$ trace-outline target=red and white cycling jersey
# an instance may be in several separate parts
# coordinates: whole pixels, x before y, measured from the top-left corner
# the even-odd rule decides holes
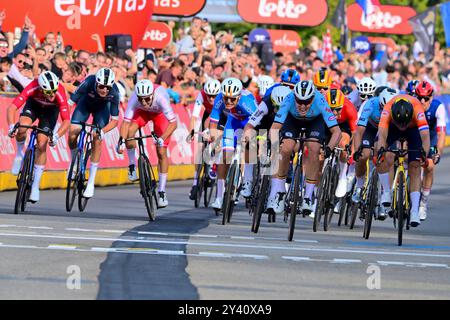
[[[129,121],[133,120],[138,110],[140,110],[154,115],[158,114],[162,114],[166,117],[169,122],[175,122],[176,120],[175,114],[170,104],[170,98],[165,88],[164,87],[155,85],[154,97],[151,107],[145,107],[140,104],[135,93],[129,99],[127,108],[125,112],[124,120]]]
[[[12,103],[19,109],[23,107],[29,98],[33,100],[37,103],[44,108],[59,108],[60,115],[62,120],[70,120],[70,115],[66,92],[64,88],[60,82],[54,101],[49,101],[42,91],[40,87],[37,79],[35,79],[14,99]]]
[[[206,93],[202,89],[200,93],[199,93],[195,102],[192,116],[199,119],[201,111],[203,105],[205,109],[205,111],[208,115],[211,114],[213,108],[214,100],[212,104],[210,103]]]

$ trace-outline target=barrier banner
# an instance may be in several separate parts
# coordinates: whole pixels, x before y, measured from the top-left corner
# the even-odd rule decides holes
[[[446,134],[449,135],[450,135],[450,94],[443,94],[445,95],[437,96],[435,97],[444,104],[446,112]]]
[[[186,106],[178,105],[172,105],[177,119],[177,128],[171,137],[170,143],[168,149],[169,165],[193,164],[193,144],[189,144],[185,141],[188,134],[189,124],[193,108],[193,105]],[[0,120],[0,171],[10,171],[16,152],[16,144],[15,139],[8,138],[8,126],[6,120],[6,109],[13,99],[8,97],[4,97],[0,96],[0,111],[3,116]],[[123,119],[124,111],[122,108],[120,112],[119,127],[107,133],[102,144],[102,153],[99,168],[119,168],[128,166],[128,158],[125,151],[123,155],[116,153],[116,148],[119,137],[119,128]],[[63,139],[59,139],[56,147],[47,147],[47,159],[46,170],[67,170],[71,159],[67,136]],[[152,139],[146,139],[144,142],[146,147],[146,151],[152,165],[157,165],[157,159],[156,148]],[[143,135],[149,135],[153,129],[153,125],[151,121],[143,130]],[[58,123],[55,129],[56,131],[62,120],[58,119]],[[93,121],[89,118],[88,122]]]

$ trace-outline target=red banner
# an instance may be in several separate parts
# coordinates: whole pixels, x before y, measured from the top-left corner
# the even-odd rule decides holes
[[[301,43],[301,39],[297,32],[290,30],[267,30],[270,36],[273,47],[273,52],[284,52],[288,53],[295,52],[299,47]]]
[[[155,7],[154,12],[155,15],[173,16],[177,16],[186,17],[193,16],[200,12],[206,4],[206,0],[154,0]]]
[[[144,35],[144,38],[139,46],[140,48],[155,49],[164,49],[172,40],[172,31],[166,23],[151,21],[148,26]]]
[[[186,164],[193,164],[193,145],[186,143],[185,139],[189,133],[189,126],[193,105],[186,107],[179,105],[172,105],[177,119],[177,128],[171,138],[168,150],[169,161],[171,165]],[[4,115],[0,121],[0,171],[10,171],[15,154],[16,145],[15,140],[8,137],[8,127],[6,121],[6,109],[12,101],[12,98],[0,97],[0,113]],[[125,152],[122,156],[116,152],[116,148],[119,137],[119,132],[117,128],[107,134],[102,145],[102,153],[100,163],[100,168],[115,168],[128,166],[128,159]],[[57,170],[67,170],[70,160],[70,151],[66,137],[65,139],[60,139],[55,147],[48,147],[47,152],[47,162],[46,169]],[[157,165],[157,158],[155,144],[151,139],[146,139],[146,150],[152,164]],[[149,134],[153,129],[153,124],[150,122],[144,129],[145,134]],[[120,124],[123,118],[123,110],[120,111]],[[57,128],[62,123],[58,120]]]
[[[323,0],[238,0],[238,12],[242,19],[248,22],[254,23],[269,24],[293,25],[304,26],[316,26],[322,23],[326,18],[328,11],[327,1]]]
[[[350,30],[355,31],[379,33],[398,34],[412,34],[412,28],[408,22],[408,20],[416,15],[416,12],[413,8],[405,6],[392,6],[388,5],[372,6],[373,10],[365,18],[362,8],[357,4],[351,4],[347,10],[347,14],[348,26]]]
[[[13,0],[1,2],[0,9],[5,9],[7,17],[2,30],[13,31],[15,27],[22,27],[24,23],[24,18],[27,13],[35,26],[38,37],[43,38],[47,32],[52,31],[56,34],[59,30],[63,37],[65,45],[71,45],[76,49],[83,49],[93,52],[97,52],[97,44],[91,35],[98,34],[103,44],[105,35],[118,34],[131,34],[133,41],[133,48],[136,49],[144,34],[148,22],[151,18],[153,10],[153,0],[99,0],[95,1],[77,0]]]

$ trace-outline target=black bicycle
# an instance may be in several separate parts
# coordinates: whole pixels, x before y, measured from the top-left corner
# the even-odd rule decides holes
[[[29,141],[27,149],[21,165],[21,169],[19,173],[16,181],[18,189],[17,190],[14,208],[14,214],[18,214],[20,210],[23,213],[26,209],[26,204],[30,201],[29,199],[34,176],[34,167],[36,146],[37,134],[40,133],[50,137],[52,137],[52,131],[48,130],[44,130],[34,126],[21,125],[18,123],[14,126],[13,133],[20,128],[30,129],[32,130]]]
[[[146,153],[145,148],[143,141],[145,139],[152,138],[156,141],[159,137],[153,132],[149,135],[143,136],[140,128],[138,137],[129,138],[124,141],[137,141],[139,150],[138,167],[140,192],[144,200],[146,208],[150,221],[154,221],[156,217],[156,210],[159,209],[158,204],[158,200],[157,185],[156,178],[154,173],[149,159]]]
[[[78,208],[80,212],[84,211],[87,205],[89,198],[82,197],[87,185],[86,172],[87,164],[92,152],[92,144],[94,131],[98,133],[101,129],[96,125],[90,124],[83,122],[76,122],[75,124],[81,125],[81,130],[78,138],[77,151],[76,155],[72,159],[67,178],[66,197],[66,208],[67,212],[71,212],[76,198],[78,197]]]

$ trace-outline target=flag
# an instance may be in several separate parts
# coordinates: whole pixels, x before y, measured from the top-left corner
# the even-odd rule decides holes
[[[364,13],[364,18],[368,17],[367,16],[375,11],[375,6],[380,6],[380,4],[379,0],[356,0],[356,2],[362,9]]]
[[[441,15],[445,33],[446,43],[447,48],[449,48],[450,46],[450,2],[446,2],[446,3],[440,5],[441,7]]]
[[[423,49],[426,56],[427,61],[429,61],[433,58],[434,54],[435,31],[436,17],[436,5],[426,11],[408,20],[413,29],[413,33]]]
[[[332,47],[330,30],[328,28],[327,31],[326,35],[323,35],[323,61],[326,65],[330,65],[333,61],[333,54]]]
[[[348,31],[347,20],[346,11],[345,0],[340,0],[333,17],[332,19],[332,23],[336,28],[340,29],[340,46],[342,50],[347,49],[348,51]]]

